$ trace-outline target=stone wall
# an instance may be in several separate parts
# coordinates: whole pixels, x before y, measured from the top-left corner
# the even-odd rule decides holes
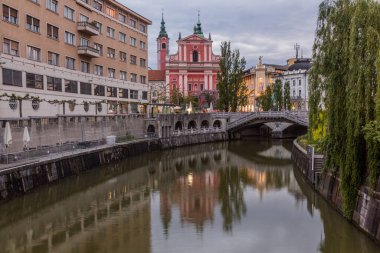
[[[327,173],[316,174],[316,179],[314,184],[312,179],[314,172],[311,170],[310,157],[304,149],[295,142],[292,153],[292,158],[296,166],[308,180],[310,184],[314,185],[315,190],[321,195],[335,208],[342,214],[342,198],[340,188],[340,180],[338,176]],[[380,183],[379,181],[376,193],[372,191],[367,187],[363,185],[358,191],[358,196],[354,213],[352,219],[352,223],[363,231],[369,236],[380,243],[380,187]],[[320,166],[320,161],[316,160],[314,166]]]
[[[175,138],[159,139],[154,139],[137,141],[101,148],[84,150],[80,153],[72,154],[68,154],[59,158],[49,159],[45,161],[27,164],[0,171],[0,200],[6,200],[28,192],[40,186],[56,182],[60,180],[98,167],[102,165],[108,164],[124,160],[128,157],[141,154],[145,152],[171,148],[188,145],[210,142],[223,141],[227,140],[227,134],[222,132],[213,134],[199,134],[192,136],[180,136]]]

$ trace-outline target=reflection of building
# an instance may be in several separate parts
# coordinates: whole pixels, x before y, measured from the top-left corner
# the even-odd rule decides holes
[[[164,20],[162,18],[161,26],[161,30],[157,39],[157,65],[160,70],[164,70],[166,75],[166,84],[169,84],[171,92],[176,87],[185,96],[194,95],[198,96],[204,93],[210,94],[215,94],[216,92],[217,73],[219,70],[219,62],[220,56],[213,54],[212,47],[213,42],[210,34],[208,38],[206,38],[203,33],[198,14],[198,22],[194,28],[194,32],[192,35],[182,38],[180,33],[177,41],[178,47],[178,53],[169,56],[169,38],[166,31]]]
[[[296,59],[295,63],[289,67],[289,69],[282,74],[280,78],[282,82],[284,87],[285,83],[289,82],[290,86],[290,93],[292,106],[291,110],[307,110],[308,108],[309,95],[308,92],[308,83],[309,71],[312,65],[311,63],[311,59],[307,58],[300,58]]]
[[[197,229],[202,230],[205,222],[213,220],[214,210],[218,200],[218,192],[220,180],[217,172],[213,171],[205,171],[207,172],[195,173],[190,173],[176,180],[176,185],[169,191],[161,191],[160,200],[161,198],[161,213],[163,221],[170,221],[171,212],[170,211],[171,205],[179,205],[181,220],[196,225]],[[167,225],[164,223],[164,228],[167,229]]]
[[[256,98],[262,95],[265,91],[268,86],[273,85],[275,79],[278,75],[283,74],[285,70],[287,70],[288,66],[277,65],[271,64],[266,64],[262,63],[262,57],[260,57],[259,64],[245,71],[244,80],[245,83],[251,93],[248,105],[241,110],[244,111],[253,111],[257,110],[256,105]]]
[[[31,116],[55,116],[59,114],[76,115],[80,114],[91,115],[123,114],[137,111],[137,104],[147,102],[147,94],[148,90],[146,77],[148,73],[146,65],[148,58],[147,46],[148,36],[148,26],[152,22],[116,1],[108,0],[97,1],[93,0],[71,1],[67,0],[25,1],[4,0],[1,5],[2,9],[0,72],[0,95],[8,94],[0,103],[0,115],[9,118],[21,118]]]

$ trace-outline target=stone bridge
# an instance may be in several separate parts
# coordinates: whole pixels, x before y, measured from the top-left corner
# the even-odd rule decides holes
[[[234,114],[230,113],[230,119],[227,125],[226,130],[231,133],[247,133],[247,130],[258,129],[263,127],[263,126],[270,130],[270,134],[274,137],[283,137],[283,134],[286,129],[296,132],[303,132],[307,129],[308,125],[308,112],[304,111],[300,111],[294,112],[289,111],[275,112],[270,111],[268,112],[238,113]],[[259,134],[262,135],[262,131],[259,131]]]

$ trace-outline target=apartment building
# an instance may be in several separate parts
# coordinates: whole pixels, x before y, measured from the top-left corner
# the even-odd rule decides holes
[[[10,118],[43,117],[61,115],[98,115],[140,113],[148,102],[148,71],[147,67],[148,57],[148,27],[151,21],[114,0],[1,0],[2,16],[0,22],[1,53],[0,58],[0,118]]]

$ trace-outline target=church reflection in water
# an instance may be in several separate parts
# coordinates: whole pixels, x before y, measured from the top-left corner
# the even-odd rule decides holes
[[[160,209],[164,232],[168,236],[173,213],[172,208],[179,208],[180,222],[194,225],[197,232],[202,232],[206,223],[212,223],[218,209],[223,219],[223,227],[226,232],[231,232],[233,228],[233,223],[240,221],[247,211],[244,195],[247,186],[256,190],[262,200],[266,192],[287,188],[288,192],[294,196],[297,202],[303,201],[304,196],[299,188],[292,172],[292,164],[288,158],[290,151],[281,145],[272,145],[266,150],[254,150],[245,157],[236,154],[234,147],[213,150],[203,154],[184,156],[175,160],[177,177],[170,173],[170,168],[168,175],[173,176],[173,182],[168,185],[166,180],[164,185],[157,187],[160,191]],[[261,163],[262,155],[273,160],[272,165]],[[202,169],[205,161],[207,161],[207,170]],[[189,164],[187,168],[177,164]],[[161,173],[161,178],[166,173]],[[180,166],[180,172],[177,171]]]

